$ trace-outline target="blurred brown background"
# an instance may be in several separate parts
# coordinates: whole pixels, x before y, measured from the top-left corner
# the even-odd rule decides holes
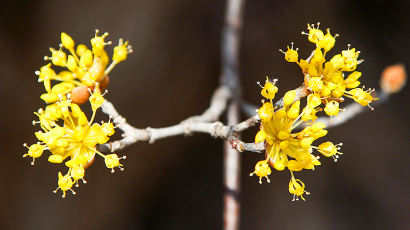
[[[161,127],[176,123],[189,116],[200,113],[208,106],[210,97],[218,83],[220,42],[225,2],[216,0],[56,1],[32,0],[2,2],[0,9],[0,95],[3,100],[0,127],[1,152],[0,157],[0,229],[51,229],[222,229],[222,142],[205,135],[195,135],[189,138],[177,137],[161,140],[154,144],[138,143],[120,152],[128,156],[125,162],[125,171],[112,174],[104,166],[103,159],[99,159],[85,172],[88,183],[75,190],[79,193],[64,199],[52,192],[57,186],[57,171],[66,169],[61,165],[49,164],[45,155],[32,167],[29,160],[21,157],[26,150],[21,143],[35,143],[34,131],[39,129],[31,125],[36,110],[45,105],[38,97],[44,91],[33,72],[44,65],[43,56],[49,55],[48,47],[58,47],[60,32],[67,32],[79,43],[88,43],[96,28],[110,33],[109,39],[116,42],[120,36],[131,42],[135,52],[112,72],[108,97],[129,122],[137,127]],[[276,172],[271,175],[272,184],[259,185],[256,178],[247,176],[261,156],[255,153],[243,153],[242,172],[242,229],[410,229],[409,136],[409,91],[407,86],[402,93],[393,96],[390,101],[342,126],[332,129],[326,138],[337,143],[344,142],[342,159],[336,164],[330,159],[322,159],[322,166],[313,172],[297,173],[311,193],[306,202],[292,202],[287,188],[289,177],[287,172]],[[340,34],[332,54],[346,48],[347,43],[362,51],[360,55],[366,61],[358,67],[363,73],[363,83],[369,87],[378,87],[379,74],[385,66],[399,62],[409,65],[409,1],[326,1],[292,1],[253,0],[247,2],[241,54],[241,75],[245,99],[258,105],[261,98],[256,81],[263,81],[266,74],[279,79],[280,97],[286,91],[299,85],[302,77],[297,66],[286,62],[278,49],[284,49],[292,40],[305,58],[314,48],[300,32],[306,29],[306,23],[322,22],[321,28],[331,27],[331,32]],[[245,138],[251,140],[256,131],[252,129]],[[98,119],[108,119],[101,115]]]

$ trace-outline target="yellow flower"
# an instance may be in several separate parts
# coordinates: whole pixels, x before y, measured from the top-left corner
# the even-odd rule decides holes
[[[104,158],[108,168],[121,167],[119,160],[126,157],[118,158],[116,154],[105,155],[97,150],[97,145],[106,143],[110,136],[114,134],[114,126],[111,122],[99,124],[93,122],[96,111],[101,105],[101,95],[95,95],[89,99],[94,110],[90,122],[79,106],[67,99],[61,100],[57,104],[48,105],[45,110],[41,109],[35,114],[39,117],[39,121],[35,122],[40,124],[42,131],[36,132],[36,136],[39,141],[38,143],[28,147],[29,151],[23,157],[30,156],[34,159],[40,157],[44,150],[49,150],[51,154],[47,160],[52,163],[64,163],[69,168],[67,173],[64,177],[60,172],[58,183],[59,187],[63,192],[64,197],[67,190],[70,190],[74,182],[78,187],[78,181],[81,180],[86,183],[84,179],[85,170],[93,161],[96,154]],[[97,87],[93,94],[98,94],[99,90]]]
[[[313,43],[317,43],[324,38],[324,36],[323,31],[322,31],[319,29],[320,23],[317,23],[317,28],[314,27],[314,24],[310,25],[309,24],[307,25],[308,31],[308,33],[302,32],[302,34],[308,35],[308,40]]]
[[[45,57],[45,60],[51,60],[54,65],[62,67],[65,67],[67,62],[67,56],[61,49],[62,46],[61,45],[59,50],[56,50],[52,48],[50,48],[51,54],[52,52],[52,57]]]
[[[107,168],[111,168],[111,172],[114,173],[114,168],[117,167],[122,171],[125,170],[120,166],[124,166],[118,161],[121,159],[126,159],[126,156],[124,156],[120,158],[115,154],[110,154],[105,157],[105,163]]]
[[[34,165],[35,158],[36,158],[40,157],[45,149],[46,146],[38,143],[36,144],[34,144],[29,147],[25,143],[24,146],[28,148],[28,153],[23,155],[23,157],[29,156],[33,158],[33,160],[31,164]]]
[[[107,42],[104,41],[105,39],[109,34],[107,32],[102,35],[103,36],[98,36],[99,30],[97,29],[95,33],[95,34],[94,38],[91,39],[91,43],[93,48],[93,52],[99,55],[101,55],[101,53],[104,49],[105,44],[106,45],[110,45],[111,44],[110,40],[109,42]]]
[[[63,176],[61,172],[59,172],[58,175],[58,185],[59,187],[53,192],[56,193],[60,188],[63,193],[62,197],[65,198],[66,194],[66,191],[71,190],[73,194],[77,194],[70,188],[72,188],[73,182],[69,174],[67,174]]]
[[[346,96],[351,98],[363,106],[369,106],[372,110],[373,108],[369,105],[373,100],[377,100],[379,98],[375,98],[370,94],[375,91],[373,90],[375,89],[370,89],[366,91],[360,88],[356,88],[351,90],[346,93]]]
[[[279,89],[275,86],[276,80],[272,82],[270,81],[268,77],[266,77],[266,81],[264,86],[263,87],[261,91],[261,95],[266,98],[269,99],[273,99],[278,90]]]
[[[51,89],[50,81],[55,79],[56,78],[56,74],[54,70],[50,67],[52,63],[48,63],[50,64],[45,65],[40,68],[40,71],[36,71],[35,74],[39,76],[38,81],[39,82],[44,82],[45,89],[48,91],[52,90]]]
[[[43,82],[47,93],[42,95],[41,98],[47,103],[53,103],[58,101],[60,97],[64,97],[76,87],[86,86],[92,89],[96,83],[103,82],[106,77],[115,66],[117,64],[121,61],[125,60],[128,53],[132,51],[131,46],[128,45],[128,41],[124,43],[120,38],[120,45],[114,47],[114,53],[113,62],[109,65],[109,58],[105,50],[105,46],[112,43],[104,41],[108,34],[107,32],[98,37],[98,29],[94,36],[91,40],[92,49],[88,49],[85,45],[81,44],[76,47],[73,39],[66,33],[61,33],[61,43],[59,49],[50,48],[51,53],[51,57],[45,57],[45,60],[49,60],[52,62],[43,66],[35,73],[39,76],[38,81]],[[59,92],[52,91],[51,81],[55,81],[65,83],[69,83],[70,87],[63,90],[60,89]],[[59,73],[58,74],[53,70],[52,65],[60,67],[67,68]],[[67,49],[68,53],[67,55],[63,49]]]
[[[295,179],[292,175],[292,177],[289,183],[289,192],[294,195],[293,196],[292,202],[293,201],[300,199],[298,198],[301,197],[301,199],[305,201],[305,199],[303,196],[303,194],[309,195],[310,193],[305,190],[305,185],[301,180],[297,179]]]
[[[335,41],[336,41],[335,38],[339,35],[337,34],[334,36],[333,37],[330,33],[330,29],[328,27],[327,29],[327,34],[322,38],[324,39],[319,40],[317,44],[318,47],[323,48],[325,52],[327,52],[334,47]]]
[[[337,161],[338,157],[339,158],[338,154],[340,155],[344,153],[339,152],[340,148],[341,145],[342,147],[342,143],[335,145],[331,142],[326,142],[324,143],[323,143],[317,147],[318,151],[323,154],[323,155],[327,157],[332,157],[336,163]]]
[[[85,171],[84,167],[80,164],[79,164],[75,166],[72,166],[71,169],[70,176],[74,179],[74,183],[76,183],[76,187],[78,187],[78,180],[82,179],[83,183],[87,183],[86,182],[83,177],[84,177]]]
[[[119,41],[119,44],[115,47],[114,48],[113,61],[118,63],[122,61],[126,60],[128,53],[131,53],[132,51],[132,47],[128,45],[128,41],[124,42],[121,38]]]
[[[256,164],[254,172],[250,173],[250,176],[252,176],[256,174],[259,178],[259,183],[262,184],[262,179],[264,176],[269,184],[271,182],[267,176],[271,174],[271,170],[268,164],[267,165],[267,160],[262,160],[264,161],[260,161]]]
[[[289,62],[298,62],[298,48],[294,49],[294,44],[292,41],[291,46],[291,48],[290,49],[288,45],[287,47],[287,51],[285,52],[280,49],[280,53],[281,52],[285,54],[285,59]]]
[[[335,101],[332,101],[327,103],[325,108],[324,109],[325,113],[330,116],[336,116],[339,112],[340,108],[339,110],[339,103]]]
[[[94,111],[101,107],[104,101],[103,94],[102,96],[100,89],[99,91],[98,85],[94,90],[93,94],[91,95],[89,99],[92,107],[93,112]]]

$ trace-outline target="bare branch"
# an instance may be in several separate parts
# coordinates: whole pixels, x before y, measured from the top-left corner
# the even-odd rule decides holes
[[[240,173],[241,159],[240,154],[233,146],[231,141],[225,142],[224,155],[224,184],[225,188],[224,201],[224,212],[223,216],[224,220],[224,229],[229,230],[234,230],[239,229],[240,207],[239,195],[240,193]],[[228,124],[231,125],[235,124],[239,122],[239,107],[236,102],[232,102],[228,108],[227,115]],[[235,139],[235,136],[230,136],[229,139]]]
[[[265,142],[253,143],[245,143],[238,139],[235,139],[230,141],[231,146],[237,150],[237,151],[241,152],[245,151],[256,152],[261,153],[259,152],[264,152],[265,148]]]
[[[154,128],[148,127],[144,129],[139,129],[134,127],[127,123],[125,118],[118,113],[112,103],[107,100],[105,100],[102,106],[102,111],[107,114],[112,118],[114,123],[119,129],[123,131],[123,139],[104,144],[99,147],[99,150],[104,152],[108,151],[113,152],[119,150],[139,141],[145,141],[152,143],[160,139],[180,135],[188,135],[194,133],[205,133],[209,134],[213,137],[228,139],[232,136],[237,136],[238,133],[243,131],[258,124],[259,120],[259,116],[254,116],[244,121],[232,126],[224,126],[220,121],[210,122],[203,122],[203,116],[195,116],[187,119],[178,124],[172,126],[161,128]]]
[[[221,115],[225,110],[226,109],[228,100],[230,99],[232,94],[228,87],[224,86],[221,86],[217,88],[212,96],[209,108],[204,111],[201,115],[191,117],[190,120],[205,122],[210,122],[218,120]]]
[[[138,129],[133,127],[127,123],[125,118],[118,113],[112,103],[107,100],[105,100],[102,106],[102,111],[111,117],[118,128],[123,131],[123,139],[104,144],[99,147],[99,150],[105,152],[109,151],[113,152],[126,147],[138,141],[148,141],[151,143],[158,139],[183,134],[190,134],[190,132],[196,131],[195,128],[202,129],[196,132],[211,132],[201,125],[194,128],[190,127],[190,123],[210,122],[216,121],[225,109],[228,101],[231,96],[230,90],[226,86],[221,86],[216,89],[211,99],[210,107],[200,115],[190,117],[180,123],[180,124],[165,128],[161,131],[152,128],[142,129]]]

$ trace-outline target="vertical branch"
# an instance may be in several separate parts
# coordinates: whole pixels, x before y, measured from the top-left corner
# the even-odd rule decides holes
[[[239,78],[239,57],[240,35],[242,27],[243,15],[245,0],[227,0],[225,16],[225,21],[222,38],[222,51],[221,53],[222,69],[220,84],[228,87],[232,94],[232,99],[228,107],[227,116],[227,121],[228,125],[233,125],[239,123],[239,108],[238,104],[241,94],[241,90]],[[223,216],[224,230],[235,230],[239,229],[240,206],[239,198],[240,190],[240,157],[239,152],[232,148],[229,141],[225,143],[224,152],[224,184],[225,188],[224,201],[224,211]]]
[[[240,192],[240,172],[241,160],[239,152],[233,148],[229,140],[226,140],[224,148],[224,184],[225,188],[224,201],[224,230],[235,230],[239,229],[240,215],[240,202],[239,198]],[[228,125],[233,125],[239,123],[239,108],[237,103],[234,102],[229,105],[227,112]]]
[[[221,84],[227,86],[233,93],[234,97],[240,96],[240,92],[239,69],[239,57],[240,35],[242,27],[243,15],[243,11],[245,0],[227,0],[227,3],[225,15],[225,20],[222,37],[222,50],[221,54],[222,70],[222,75],[220,81]]]

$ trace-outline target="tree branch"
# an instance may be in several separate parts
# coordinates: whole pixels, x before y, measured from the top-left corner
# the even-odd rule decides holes
[[[102,110],[113,119],[114,124],[123,132],[123,139],[104,144],[99,146],[99,151],[106,152],[115,152],[139,141],[145,141],[151,143],[155,142],[157,140],[165,138],[184,134],[187,135],[194,133],[206,133],[214,137],[225,139],[228,139],[232,136],[236,136],[241,132],[258,124],[259,122],[259,116],[254,116],[235,125],[229,125],[227,126],[218,121],[212,122],[204,122],[202,116],[194,116],[187,119],[178,124],[172,126],[161,128],[154,128],[148,127],[144,129],[139,129],[132,126],[126,122],[126,119],[119,114],[112,103],[107,100],[105,100],[102,106]]]

